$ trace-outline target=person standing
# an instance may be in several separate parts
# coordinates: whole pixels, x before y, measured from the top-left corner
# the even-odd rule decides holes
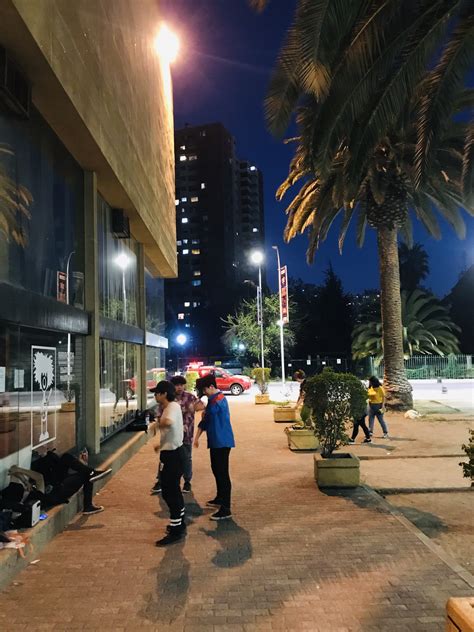
[[[187,383],[185,377],[178,375],[171,378],[170,382],[175,386],[176,394],[176,401],[181,407],[183,418],[184,437],[183,444],[186,458],[185,458],[183,475],[184,481],[182,492],[187,493],[191,492],[191,482],[193,473],[192,468],[192,448],[194,433],[195,413],[199,411],[204,410],[205,406],[194,394],[185,390]],[[160,493],[161,489],[160,473],[158,469],[156,482],[151,491],[152,495]],[[153,412],[156,419],[162,414],[162,406],[156,405]]]
[[[175,386],[169,381],[160,381],[150,392],[154,393],[156,402],[162,406],[162,413],[158,419],[160,434],[160,445],[155,446],[155,452],[160,451],[160,476],[163,498],[168,506],[170,514],[170,523],[167,528],[167,532],[165,536],[156,542],[156,546],[165,546],[173,543],[183,538],[186,532],[186,527],[184,521],[184,501],[180,486],[180,480],[184,470],[185,454],[183,446],[183,417],[180,405],[175,401],[176,395]]]
[[[194,443],[195,448],[199,448],[199,440],[202,433],[206,431],[211,463],[211,468],[216,481],[217,492],[215,498],[207,502],[207,506],[219,508],[216,512],[211,515],[211,520],[218,521],[232,518],[231,507],[231,481],[229,473],[229,458],[231,448],[235,447],[235,443],[230,418],[228,403],[224,395],[217,387],[215,376],[210,374],[196,380],[196,386],[199,396],[206,395],[208,400],[204,415],[198,427]]]
[[[371,435],[369,430],[365,422],[366,414],[365,414],[358,419],[354,418],[353,425],[353,430],[351,438],[349,441],[349,444],[355,444],[355,440],[358,434],[360,428],[364,431],[365,438],[362,443],[371,443]]]
[[[369,401],[369,430],[371,435],[373,435],[375,419],[376,416],[382,428],[384,439],[389,439],[388,428],[384,419],[383,410],[385,399],[385,392],[380,382],[377,377],[373,376],[369,379],[368,397]]]

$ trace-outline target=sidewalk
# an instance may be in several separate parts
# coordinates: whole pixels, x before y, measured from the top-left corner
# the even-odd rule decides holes
[[[165,512],[158,498],[148,495],[156,469],[156,457],[151,446],[145,446],[103,489],[97,501],[107,506],[104,513],[86,518],[79,515],[42,553],[40,561],[17,576],[16,582],[0,595],[0,629],[5,632],[25,630],[106,630],[134,632],[142,629],[200,631],[308,630],[325,632],[348,631],[431,631],[444,629],[444,608],[448,597],[472,595],[468,585],[375,497],[362,488],[350,493],[333,495],[320,492],[314,484],[311,455],[292,454],[287,448],[282,425],[271,422],[272,408],[231,401],[237,445],[231,457],[234,492],[234,522],[214,524],[204,503],[215,494],[206,449],[195,451],[194,495],[186,497],[188,513],[193,518],[186,541],[163,550],[154,547],[154,541],[164,532]]]

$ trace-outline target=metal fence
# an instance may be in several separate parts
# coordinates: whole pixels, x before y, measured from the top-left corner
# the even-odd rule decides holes
[[[431,355],[426,355],[422,356],[414,356],[404,361],[408,379],[427,379],[440,378],[463,379],[474,378],[473,356],[469,355],[451,355],[443,357]],[[384,364],[382,361],[377,367],[372,357],[371,360],[372,369],[371,373],[383,378],[384,368]]]

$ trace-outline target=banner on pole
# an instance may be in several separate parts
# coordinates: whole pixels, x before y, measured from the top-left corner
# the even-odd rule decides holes
[[[289,315],[288,292],[288,281],[287,266],[280,267],[280,284],[281,292],[282,314],[282,319],[285,324],[289,322]]]

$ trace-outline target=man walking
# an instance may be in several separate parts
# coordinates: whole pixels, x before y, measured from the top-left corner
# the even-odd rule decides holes
[[[194,447],[199,448],[199,439],[203,431],[207,433],[208,446],[210,450],[211,468],[216,481],[217,493],[215,498],[206,504],[219,509],[211,515],[211,520],[217,521],[232,518],[231,507],[231,482],[229,472],[229,461],[230,451],[235,445],[230,418],[228,403],[222,392],[218,390],[214,374],[209,374],[197,380],[196,385],[199,396],[206,395],[209,399],[202,419],[199,424],[194,443]]]
[[[186,391],[186,381],[185,377],[179,375],[172,377],[170,381],[175,387],[176,393],[176,397],[175,401],[180,405],[182,412],[184,433],[183,446],[185,454],[184,469],[183,475],[184,481],[182,492],[187,493],[191,492],[192,468],[192,448],[194,433],[195,412],[204,410],[205,406],[193,393]],[[151,491],[153,495],[161,492],[161,484],[159,472],[155,484]],[[161,407],[157,405],[155,414],[158,418],[162,413]]]
[[[175,401],[176,395],[175,386],[169,381],[160,381],[150,392],[154,393],[156,402],[161,405],[162,413],[158,419],[160,434],[160,445],[155,447],[155,451],[160,451],[160,476],[163,498],[168,506],[170,514],[170,523],[167,528],[167,534],[156,542],[156,546],[165,546],[173,543],[183,538],[186,532],[186,527],[184,521],[184,502],[180,486],[180,480],[183,473],[185,457],[183,445],[183,418],[180,405]]]

